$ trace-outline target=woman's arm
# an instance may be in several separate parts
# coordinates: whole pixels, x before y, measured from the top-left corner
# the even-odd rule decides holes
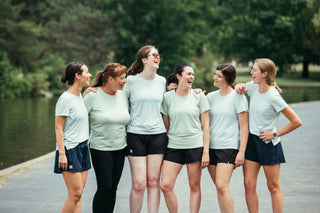
[[[64,143],[64,139],[63,128],[66,120],[66,116],[56,116],[55,119],[55,129],[57,146],[59,151],[59,168],[64,169],[62,170],[67,170],[68,163],[67,160],[65,153]]]
[[[84,97],[87,93],[92,92],[96,93],[97,91],[97,87],[88,87],[85,91],[82,96]]]
[[[242,83],[238,83],[237,85],[236,83],[234,90],[235,88],[235,91],[239,94],[244,94],[248,92],[248,90],[246,88],[246,84]]]
[[[201,165],[203,169],[204,168],[207,167],[209,163],[209,149],[210,137],[209,120],[209,110],[206,111],[200,115],[201,125],[203,132],[203,152]]]
[[[242,112],[238,114],[238,118],[240,127],[240,144],[239,151],[236,157],[235,162],[235,166],[238,167],[244,164],[245,149],[246,149],[248,139],[249,131],[248,112]]]
[[[289,107],[287,107],[281,111],[284,116],[290,121],[290,123],[281,129],[277,131],[277,136],[282,136],[294,130],[302,125],[302,123],[300,119],[296,113],[288,106]],[[261,138],[263,138],[263,141],[266,141],[274,139],[273,134],[273,130],[269,131],[261,131],[261,132],[259,136]]]
[[[168,116],[161,113],[162,115],[162,116],[164,123],[167,133],[167,135],[168,135],[170,124],[169,117]]]

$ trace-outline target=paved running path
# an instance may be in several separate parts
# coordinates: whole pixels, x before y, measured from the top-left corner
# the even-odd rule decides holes
[[[303,212],[314,213],[320,212],[320,136],[319,125],[320,127],[320,101],[290,105],[302,119],[303,126],[297,130],[281,138],[287,163],[281,165],[281,183],[284,196],[284,212],[291,213],[299,213]],[[61,208],[66,198],[67,192],[61,175],[53,174],[53,155],[51,153],[39,159],[37,159],[15,167],[0,171],[0,213],[46,213],[61,212]],[[202,190],[202,200],[200,212],[219,212],[215,187],[212,182],[207,170],[203,170],[202,180],[201,184]],[[119,184],[116,207],[114,212],[121,213],[129,212],[129,196],[131,185],[130,171],[127,159],[126,161],[121,180]],[[235,212],[247,212],[244,194],[242,168],[237,168],[234,172],[230,184],[231,192],[234,198]],[[185,166],[178,177],[175,188],[178,199],[179,207],[179,212],[189,212],[189,190]],[[270,197],[266,184],[263,169],[261,169],[259,176],[257,189],[260,201],[260,213],[272,213]],[[86,213],[91,211],[92,199],[96,188],[96,184],[93,169],[89,172],[87,183],[82,198],[82,212]],[[160,212],[168,212],[162,195],[161,194]],[[279,127],[283,126],[288,122],[282,115]],[[147,212],[146,203],[146,192],[142,212]],[[7,174],[16,169],[20,170],[6,177]]]

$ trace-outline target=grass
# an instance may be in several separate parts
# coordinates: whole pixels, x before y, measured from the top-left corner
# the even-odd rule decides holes
[[[310,65],[309,68],[309,78],[302,78],[302,64],[298,64],[296,65],[292,65],[291,69],[293,69],[291,71],[286,73],[281,77],[276,77],[275,81],[276,81],[279,86],[283,86],[310,87],[320,87],[320,66],[318,65]],[[237,76],[236,83],[243,82],[247,82],[252,80],[252,78],[250,74],[251,68],[247,67],[240,67],[238,68],[237,69]]]

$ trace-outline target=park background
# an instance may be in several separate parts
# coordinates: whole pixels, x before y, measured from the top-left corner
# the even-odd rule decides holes
[[[176,65],[183,62],[194,66],[196,74],[194,86],[210,91],[215,89],[212,85],[213,72],[219,63],[232,63],[236,68],[238,73],[237,82],[245,82],[251,80],[250,71],[254,59],[264,57],[270,58],[276,63],[278,70],[276,80],[283,90],[283,97],[290,103],[316,100],[320,100],[320,0],[314,0],[181,0],[39,0],[1,0],[0,5],[0,154],[0,170],[55,150],[54,117],[54,110],[57,97],[68,87],[60,82],[66,64],[72,61],[83,61],[88,67],[93,76],[109,62],[118,62],[128,67],[134,62],[137,50],[144,45],[151,44],[157,47],[162,55],[159,74],[166,77]]]

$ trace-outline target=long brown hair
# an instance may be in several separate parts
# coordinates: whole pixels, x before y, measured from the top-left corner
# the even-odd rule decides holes
[[[123,74],[124,73],[126,73],[127,69],[125,66],[118,63],[110,63],[105,66],[104,70],[99,72],[96,76],[94,81],[91,86],[93,87],[97,87],[105,85],[107,82],[109,77],[115,78]]]
[[[261,59],[256,59],[255,62],[259,67],[262,73],[267,72],[267,75],[265,79],[266,83],[271,86],[274,86],[278,91],[280,93],[282,92],[281,88],[278,86],[274,80],[277,72],[276,67],[273,61],[267,58],[259,58]]]
[[[136,61],[132,64],[128,70],[128,75],[136,75],[138,73],[142,72],[144,68],[144,65],[142,61],[143,58],[147,58],[152,48],[157,49],[154,46],[150,45],[146,45],[139,49],[136,56]]]

